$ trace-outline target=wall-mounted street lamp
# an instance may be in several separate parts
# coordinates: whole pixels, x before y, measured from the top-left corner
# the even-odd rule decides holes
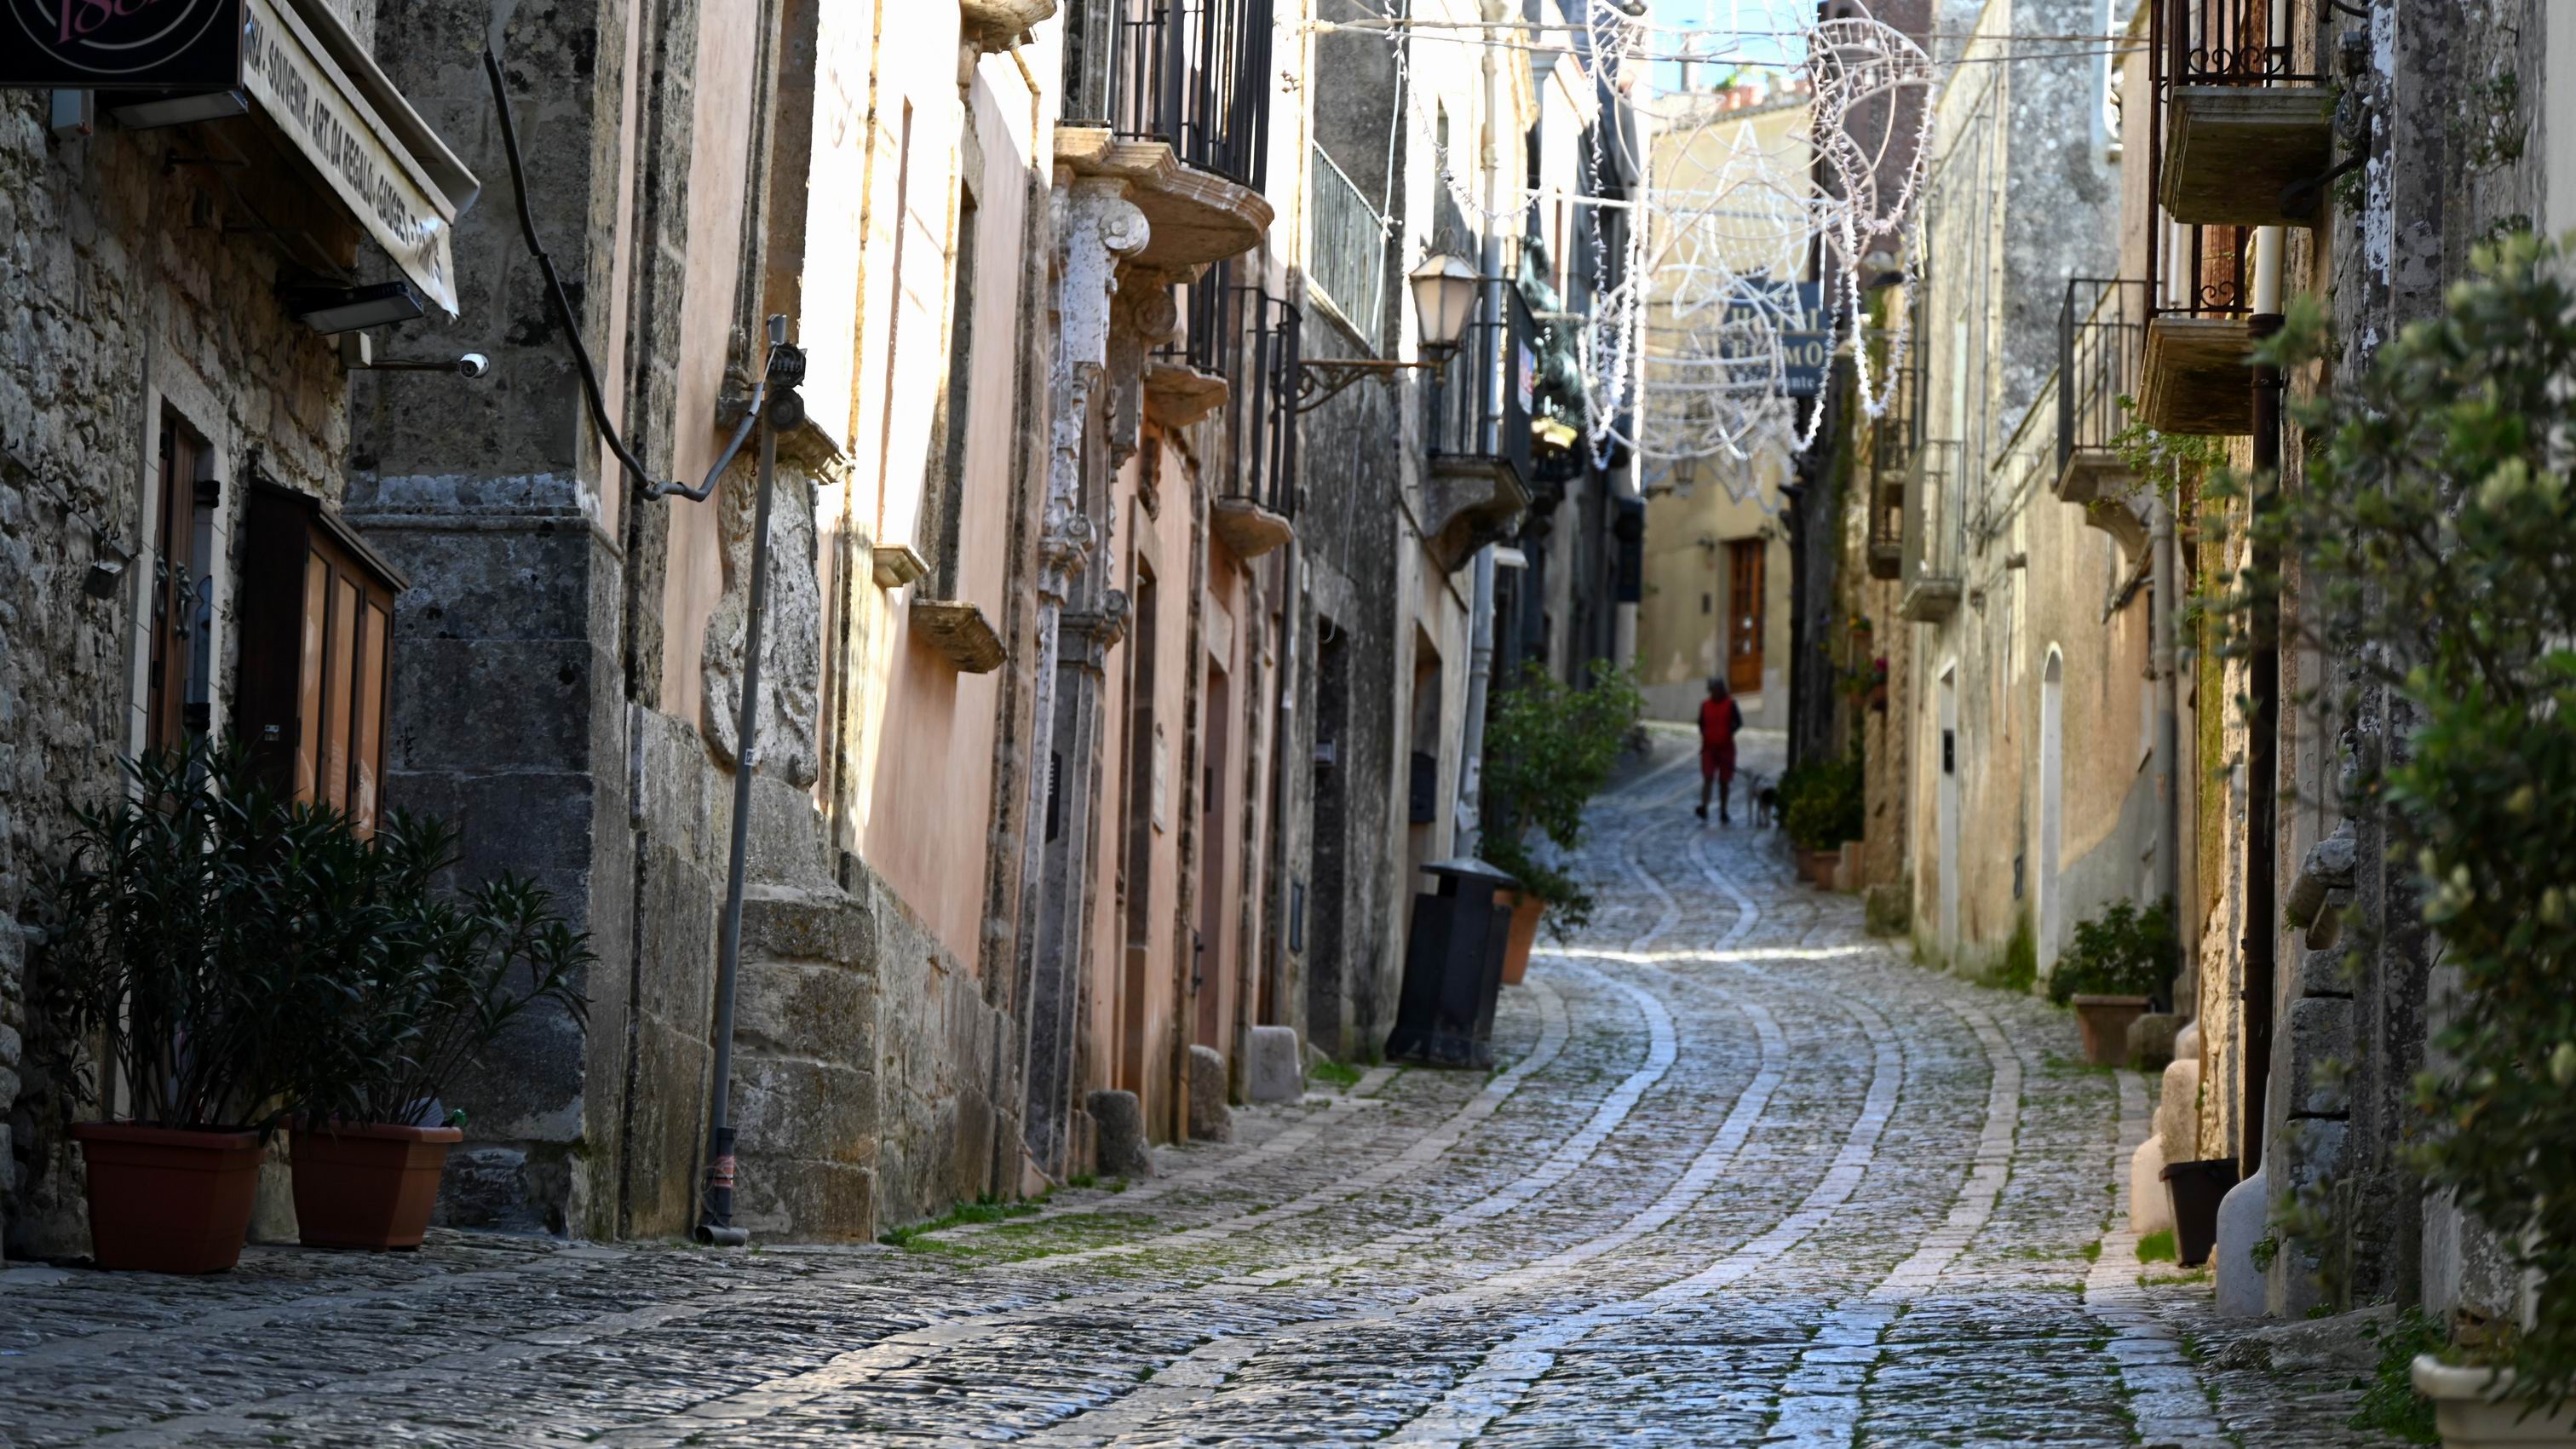
[[[1419,360],[1314,358],[1300,360],[1298,412],[1310,411],[1366,377],[1393,378],[1406,370],[1433,370],[1445,366],[1456,352],[1475,310],[1482,279],[1473,263],[1454,254],[1434,253],[1408,276],[1421,336]]]

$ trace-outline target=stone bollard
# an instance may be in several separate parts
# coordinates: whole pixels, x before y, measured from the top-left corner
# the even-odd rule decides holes
[[[1189,1051],[1189,1096],[1188,1129],[1192,1140],[1228,1143],[1232,1138],[1231,1110],[1227,1104],[1227,1074],[1225,1057],[1211,1047],[1193,1044]]]
[[[2167,1161],[2164,1139],[2159,1135],[2150,1135],[2132,1155],[2131,1167],[2129,1221],[2131,1231],[2140,1238],[2176,1227],[2169,1191],[2161,1176]]]
[[[2147,1073],[2159,1072],[2175,1058],[2175,1041],[2184,1023],[2182,1018],[2172,1013],[2150,1013],[2139,1017],[2130,1024],[2126,1039],[2125,1060],[2131,1069]]]
[[[1295,1030],[1289,1026],[1253,1026],[1249,1036],[1249,1095],[1254,1102],[1269,1103],[1295,1101],[1303,1095],[1304,1079],[1301,1050]]]
[[[1156,1173],[1145,1133],[1141,1104],[1135,1093],[1122,1090],[1099,1090],[1088,1094],[1087,1105],[1096,1136],[1096,1171],[1103,1177],[1137,1178],[1150,1177]]]

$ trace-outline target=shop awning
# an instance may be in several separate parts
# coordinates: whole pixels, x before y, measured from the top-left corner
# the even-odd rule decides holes
[[[452,252],[453,224],[479,193],[479,182],[395,88],[368,52],[331,13],[325,0],[247,0],[242,62],[244,87],[290,142],[308,159],[348,212],[431,304],[452,319],[458,311]]]

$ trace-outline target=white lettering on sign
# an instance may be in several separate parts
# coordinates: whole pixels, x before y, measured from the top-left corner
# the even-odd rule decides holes
[[[343,78],[296,23],[270,0],[253,0],[245,44],[245,80],[263,108],[317,168],[363,226],[429,300],[451,316],[456,312],[449,222],[406,154],[382,135]]]

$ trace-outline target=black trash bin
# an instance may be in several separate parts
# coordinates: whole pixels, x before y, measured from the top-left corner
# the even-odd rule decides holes
[[[2221,1200],[2239,1181],[2239,1164],[2234,1157],[2169,1163],[2160,1172],[2169,1193],[2176,1229],[2178,1260],[2181,1266],[2197,1266],[2207,1260],[2214,1246],[2217,1217]]]
[[[1485,1068],[1491,1065],[1490,1035],[1506,951],[1510,912],[1494,903],[1496,890],[1515,884],[1511,876],[1480,860],[1460,859],[1435,863],[1424,869],[1438,881],[1435,891],[1416,895],[1397,1020],[1385,1046],[1388,1058],[1442,1066]]]

